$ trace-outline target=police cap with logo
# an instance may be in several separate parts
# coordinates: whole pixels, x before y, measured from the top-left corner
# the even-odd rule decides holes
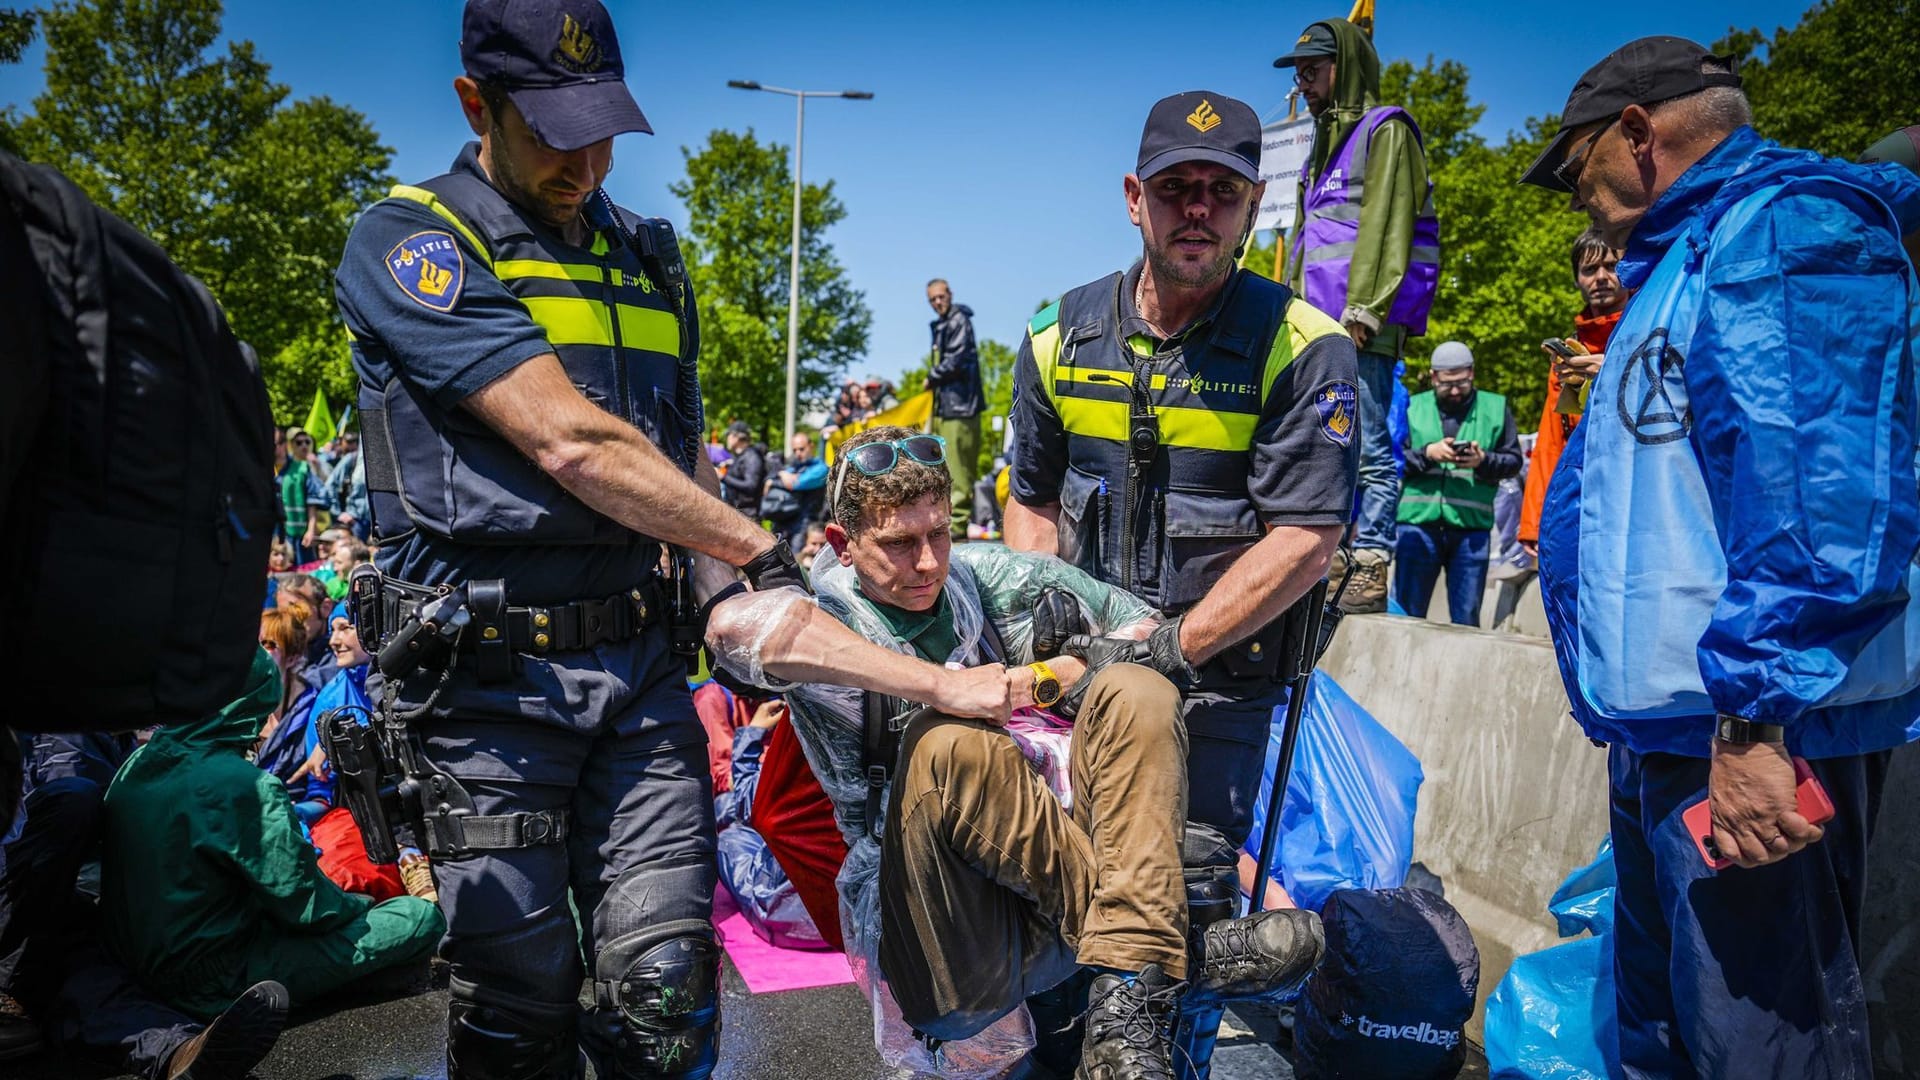
[[[461,55],[467,74],[479,81],[504,87],[536,137],[556,151],[573,151],[627,132],[653,133],[651,127],[623,82],[624,69],[612,20],[599,0],[468,0],[463,16]]]
[[[1521,178],[1521,183],[1569,193],[1573,190],[1555,174],[1567,157],[1572,134],[1576,129],[1595,122],[1617,118],[1629,105],[1650,106],[1718,86],[1740,87],[1741,79],[1731,72],[1732,58],[1710,54],[1706,48],[1685,38],[1650,35],[1625,44],[1593,66],[1579,79],[1566,102],[1557,135]],[[1701,69],[1710,61],[1727,72],[1706,72]]]
[[[1135,175],[1143,181],[1171,166],[1190,161],[1204,161],[1226,166],[1257,185],[1260,178],[1261,131],[1257,114],[1246,104],[1221,94],[1204,91],[1189,91],[1161,99],[1150,111],[1141,140]]]

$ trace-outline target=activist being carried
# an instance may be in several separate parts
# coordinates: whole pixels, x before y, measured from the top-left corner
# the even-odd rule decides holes
[[[662,544],[746,569],[755,582],[805,582],[786,547],[725,503],[701,440],[697,309],[670,225],[617,208],[603,190],[616,134],[652,131],[628,90],[614,24],[598,0],[469,0],[462,21],[457,103],[474,136],[445,175],[395,190],[356,222],[335,280],[358,376],[378,577],[359,576],[351,603],[361,638],[380,660],[366,693],[407,737],[388,745],[421,796],[400,811],[419,821],[449,928],[441,951],[451,965],[447,1070],[453,1080],[578,1076],[584,1049],[601,1077],[709,1076],[718,1052],[720,949],[711,923],[716,841],[703,731],[688,693],[686,654],[698,646],[687,566],[698,561],[677,553],[671,582],[661,580]],[[359,820],[371,852],[388,842],[380,823]],[[582,953],[593,990],[582,1016]]]
[[[1265,187],[1258,182],[1259,122],[1251,107],[1219,94],[1193,90],[1154,104],[1142,135],[1135,174],[1125,177],[1126,210],[1140,232],[1144,256],[1129,269],[1075,289],[1033,317],[1016,362],[1012,422],[1015,444],[1005,531],[1009,547],[1058,556],[1141,598],[1166,618],[1145,643],[1122,643],[1131,661],[1151,666],[1180,686],[1189,739],[1190,820],[1215,828],[1237,849],[1250,832],[1273,710],[1284,700],[1282,615],[1321,581],[1353,511],[1359,424],[1354,343],[1335,321],[1279,284],[1235,266]]]
[[[1539,530],[1543,594],[1566,689],[1586,734],[1608,744],[1614,856],[1618,874],[1615,962],[1620,1061],[1628,1077],[1864,1077],[1872,1074],[1866,994],[1858,957],[1866,857],[1892,750],[1920,734],[1920,606],[1920,501],[1916,492],[1916,340],[1920,340],[1920,288],[1900,241],[1920,224],[1920,180],[1896,165],[1860,166],[1778,146],[1756,135],[1733,63],[1679,37],[1647,37],[1622,46],[1583,74],[1567,100],[1559,132],[1522,180],[1571,195],[1609,247],[1623,248],[1617,273],[1630,298],[1548,492]],[[1823,828],[1795,790],[1823,786],[1834,814]],[[1684,818],[1704,798],[1711,812],[1702,843]],[[1715,872],[1707,856],[1735,864]]]
[[[828,542],[812,569],[817,606],[795,589],[719,601],[709,621],[707,644],[728,672],[787,695],[796,728],[850,849],[837,878],[847,950],[870,993],[883,977],[908,1024],[933,1040],[965,1040],[1085,966],[1096,971],[1080,1075],[1115,1079],[1171,1076],[1166,1025],[1186,984],[1227,995],[1260,993],[1304,979],[1322,949],[1317,916],[1294,908],[1215,922],[1198,932],[1198,970],[1190,970],[1188,910],[1180,849],[1189,792],[1179,695],[1168,679],[1111,651],[1093,663],[1056,653],[1069,633],[1146,634],[1157,620],[1145,602],[1056,559],[989,545],[951,546],[948,452],[941,438],[888,425],[855,435],[840,450],[830,490]],[[1069,810],[1023,753],[1028,739],[1006,730],[1010,714],[1035,708],[1071,719]]]

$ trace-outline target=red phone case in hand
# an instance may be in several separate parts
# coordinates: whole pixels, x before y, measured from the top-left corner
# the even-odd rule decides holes
[[[1795,757],[1792,761],[1796,782],[1797,811],[1813,825],[1824,825],[1836,815],[1833,803],[1803,758]],[[1716,855],[1711,839],[1712,827],[1710,801],[1704,798],[1683,811],[1683,823],[1708,867],[1717,871],[1733,865],[1732,859]]]

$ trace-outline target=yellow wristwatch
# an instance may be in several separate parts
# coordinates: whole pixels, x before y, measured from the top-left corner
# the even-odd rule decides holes
[[[1034,674],[1033,695],[1036,704],[1043,708],[1049,708],[1058,702],[1062,695],[1062,686],[1060,680],[1048,665],[1042,661],[1037,661],[1029,665]]]

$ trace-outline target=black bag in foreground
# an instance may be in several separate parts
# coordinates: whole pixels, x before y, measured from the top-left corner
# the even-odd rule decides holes
[[[1456,1076],[1464,1064],[1463,1027],[1474,1009],[1480,959],[1468,925],[1454,908],[1438,895],[1421,889],[1401,888],[1386,890],[1338,890],[1330,896],[1322,912],[1326,938],[1325,956],[1309,981],[1296,1016],[1294,1066],[1302,1080],[1442,1080]]]
[[[99,207],[57,171],[0,152],[0,289],[7,388],[0,443],[0,659],[11,706],[0,720],[26,731],[123,729],[202,717],[235,699],[256,652],[268,550],[277,516],[270,412],[257,360],[234,336],[211,294],[146,237]]]

